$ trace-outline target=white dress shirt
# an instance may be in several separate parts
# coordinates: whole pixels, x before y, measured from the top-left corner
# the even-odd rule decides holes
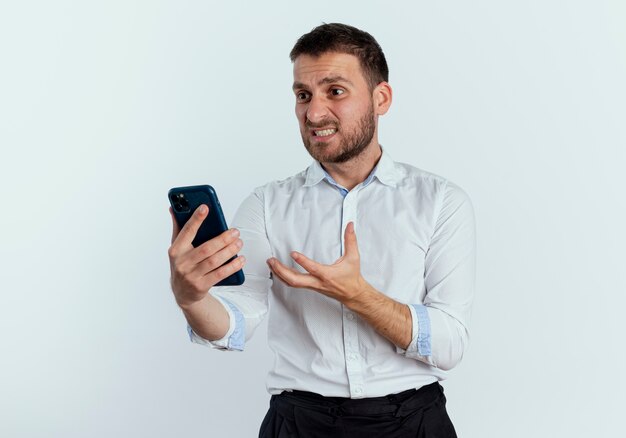
[[[471,201],[459,187],[441,177],[393,160],[385,151],[369,178],[348,192],[333,180],[316,161],[304,171],[283,181],[272,182],[255,190],[240,206],[231,225],[239,229],[244,243],[241,254],[246,256],[245,283],[237,287],[214,287],[210,291],[225,307],[230,317],[230,329],[223,339],[210,341],[201,338],[188,327],[191,340],[216,349],[241,350],[263,318],[268,315],[268,342],[275,355],[274,364],[267,377],[267,389],[272,395],[287,390],[304,390],[328,396],[359,398],[381,396],[423,386],[446,377],[448,371],[460,361],[468,341],[468,324],[474,291],[475,261],[475,225]],[[271,275],[266,260],[272,256],[301,272],[305,272],[289,255],[295,250],[321,263],[332,264],[342,255],[345,226],[354,221],[361,263],[361,274],[374,288],[401,303],[407,304],[412,316],[412,341],[406,350],[394,345],[341,303],[312,290],[292,288]]]

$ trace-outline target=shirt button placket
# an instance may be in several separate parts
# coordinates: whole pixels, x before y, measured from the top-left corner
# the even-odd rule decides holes
[[[342,305],[343,311],[343,323],[344,347],[346,367],[348,378],[350,394],[351,398],[362,398],[364,395],[362,361],[359,352],[358,325],[358,317],[346,307]],[[344,198],[342,216],[341,233],[342,244],[341,251],[343,256],[345,249],[344,235],[346,227],[349,222],[354,222],[356,228],[357,197],[359,189],[350,191]]]

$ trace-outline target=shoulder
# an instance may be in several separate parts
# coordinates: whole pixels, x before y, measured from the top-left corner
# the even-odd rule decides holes
[[[292,196],[296,189],[303,186],[306,179],[306,170],[292,176],[281,180],[275,180],[254,188],[250,194],[244,199],[240,205],[236,214],[236,220],[238,224],[246,219],[257,221],[262,220],[265,216],[267,211],[268,205],[272,205],[276,199],[287,199]]]
[[[305,185],[307,176],[308,169],[305,170],[284,179],[270,181],[263,185],[256,187],[253,191],[254,194],[262,199],[268,197],[270,197],[282,194],[291,194]]]
[[[400,162],[393,162],[401,181],[405,183],[412,183],[419,182],[434,185],[445,185],[448,180],[444,177],[409,164]]]
[[[422,169],[406,163],[393,162],[398,176],[398,187],[401,189],[416,190],[430,197],[438,204],[471,204],[470,198],[464,189],[454,182],[445,177]]]
[[[453,184],[448,179],[442,176],[425,170],[406,163],[398,162],[394,162],[394,165],[397,177],[397,184],[399,188],[412,189],[418,189],[422,191],[432,192],[434,194],[444,192],[449,184]]]

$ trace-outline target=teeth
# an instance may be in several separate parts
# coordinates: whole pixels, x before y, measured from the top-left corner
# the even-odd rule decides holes
[[[336,131],[336,129],[325,129],[327,130],[315,131],[314,131],[316,136],[327,136],[335,133]]]

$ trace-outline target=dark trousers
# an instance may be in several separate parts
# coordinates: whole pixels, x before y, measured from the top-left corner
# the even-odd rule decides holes
[[[299,391],[285,392],[271,397],[269,409],[260,428],[259,438],[316,437],[326,438],[343,437],[361,437],[365,438],[382,437],[388,438],[403,437],[438,438],[457,438],[455,430],[445,408],[446,400],[441,386],[436,382],[416,390],[410,390],[386,396],[366,399],[354,399],[335,397],[325,397],[312,393]]]

